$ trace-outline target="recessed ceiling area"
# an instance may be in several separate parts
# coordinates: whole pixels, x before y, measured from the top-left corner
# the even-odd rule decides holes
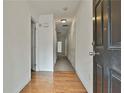
[[[56,26],[57,36],[57,40],[60,40],[58,41],[63,40],[67,37],[68,30],[69,32],[71,25],[72,22],[67,20],[67,22],[66,23],[56,22]]]

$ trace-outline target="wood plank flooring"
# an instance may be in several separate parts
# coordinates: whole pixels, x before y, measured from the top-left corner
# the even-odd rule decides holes
[[[51,72],[32,72],[32,78],[31,82],[19,93],[87,93],[84,87],[75,73],[75,72],[59,71],[57,71],[53,73]]]

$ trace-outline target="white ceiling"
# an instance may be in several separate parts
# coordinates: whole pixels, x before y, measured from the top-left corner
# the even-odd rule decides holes
[[[70,19],[74,17],[75,14],[78,7],[78,5],[80,1],[81,0],[28,0],[29,6],[32,13],[32,17],[33,15],[36,19],[37,17],[38,19],[39,15],[46,14],[54,14],[56,20],[58,20],[62,18],[70,18]],[[68,8],[67,11],[64,11],[64,8]]]
[[[59,37],[64,37],[62,36],[67,37],[64,35],[67,35],[67,32],[70,28],[71,23],[75,15],[81,0],[28,0],[29,5],[31,13],[31,14],[34,18],[37,21],[40,15],[45,14],[53,14],[56,21],[56,30],[57,32],[61,32],[61,36]],[[68,27],[63,27],[63,25],[60,20],[63,18],[66,18],[67,19],[67,23],[64,23],[68,25]]]

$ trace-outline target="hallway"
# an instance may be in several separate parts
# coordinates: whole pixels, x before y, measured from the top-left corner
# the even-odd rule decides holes
[[[57,61],[54,68],[54,71],[74,71],[74,70],[71,64],[66,57],[60,57],[56,59],[58,60]]]
[[[5,73],[3,77],[4,81],[3,87],[4,93],[86,93],[86,91],[89,93],[93,93],[93,63],[92,56],[89,55],[89,52],[92,52],[92,34],[93,30],[92,28],[93,24],[92,15],[92,0],[88,0],[88,3],[83,0],[24,0],[24,2],[16,0],[12,0],[12,2],[4,2],[4,26],[5,24],[4,31],[4,57],[4,73]],[[62,55],[68,58],[62,58],[57,59],[56,57]],[[37,72],[31,72],[31,70],[35,71]],[[56,64],[56,58],[57,62]]]
[[[53,72],[55,73],[49,72],[32,72],[32,80],[30,82],[20,93],[87,93],[84,87],[81,82],[77,76],[74,72],[68,72],[62,71],[64,72]]]
[[[121,17],[117,15],[120,9],[114,9],[113,7],[115,3],[109,1],[114,1],[112,0],[5,0],[4,3],[4,32],[3,44],[4,49],[3,58],[4,62],[3,75],[3,89],[4,93],[95,93],[99,93],[106,88],[108,92],[113,93],[120,93],[115,90],[120,90],[121,82],[121,38],[121,34],[120,25],[121,21],[119,21]],[[31,70],[36,71],[31,73]],[[121,0],[113,0],[115,1],[119,1]],[[96,89],[100,89],[97,92]],[[120,4],[119,7],[114,8],[120,8]],[[108,8],[109,6],[109,12]]]

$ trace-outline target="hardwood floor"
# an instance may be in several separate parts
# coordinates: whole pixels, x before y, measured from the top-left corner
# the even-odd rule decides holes
[[[75,73],[76,72],[63,72],[63,71],[61,72],[57,71],[53,73],[51,72],[32,72],[32,78],[31,82],[19,93],[87,93],[84,87]]]

